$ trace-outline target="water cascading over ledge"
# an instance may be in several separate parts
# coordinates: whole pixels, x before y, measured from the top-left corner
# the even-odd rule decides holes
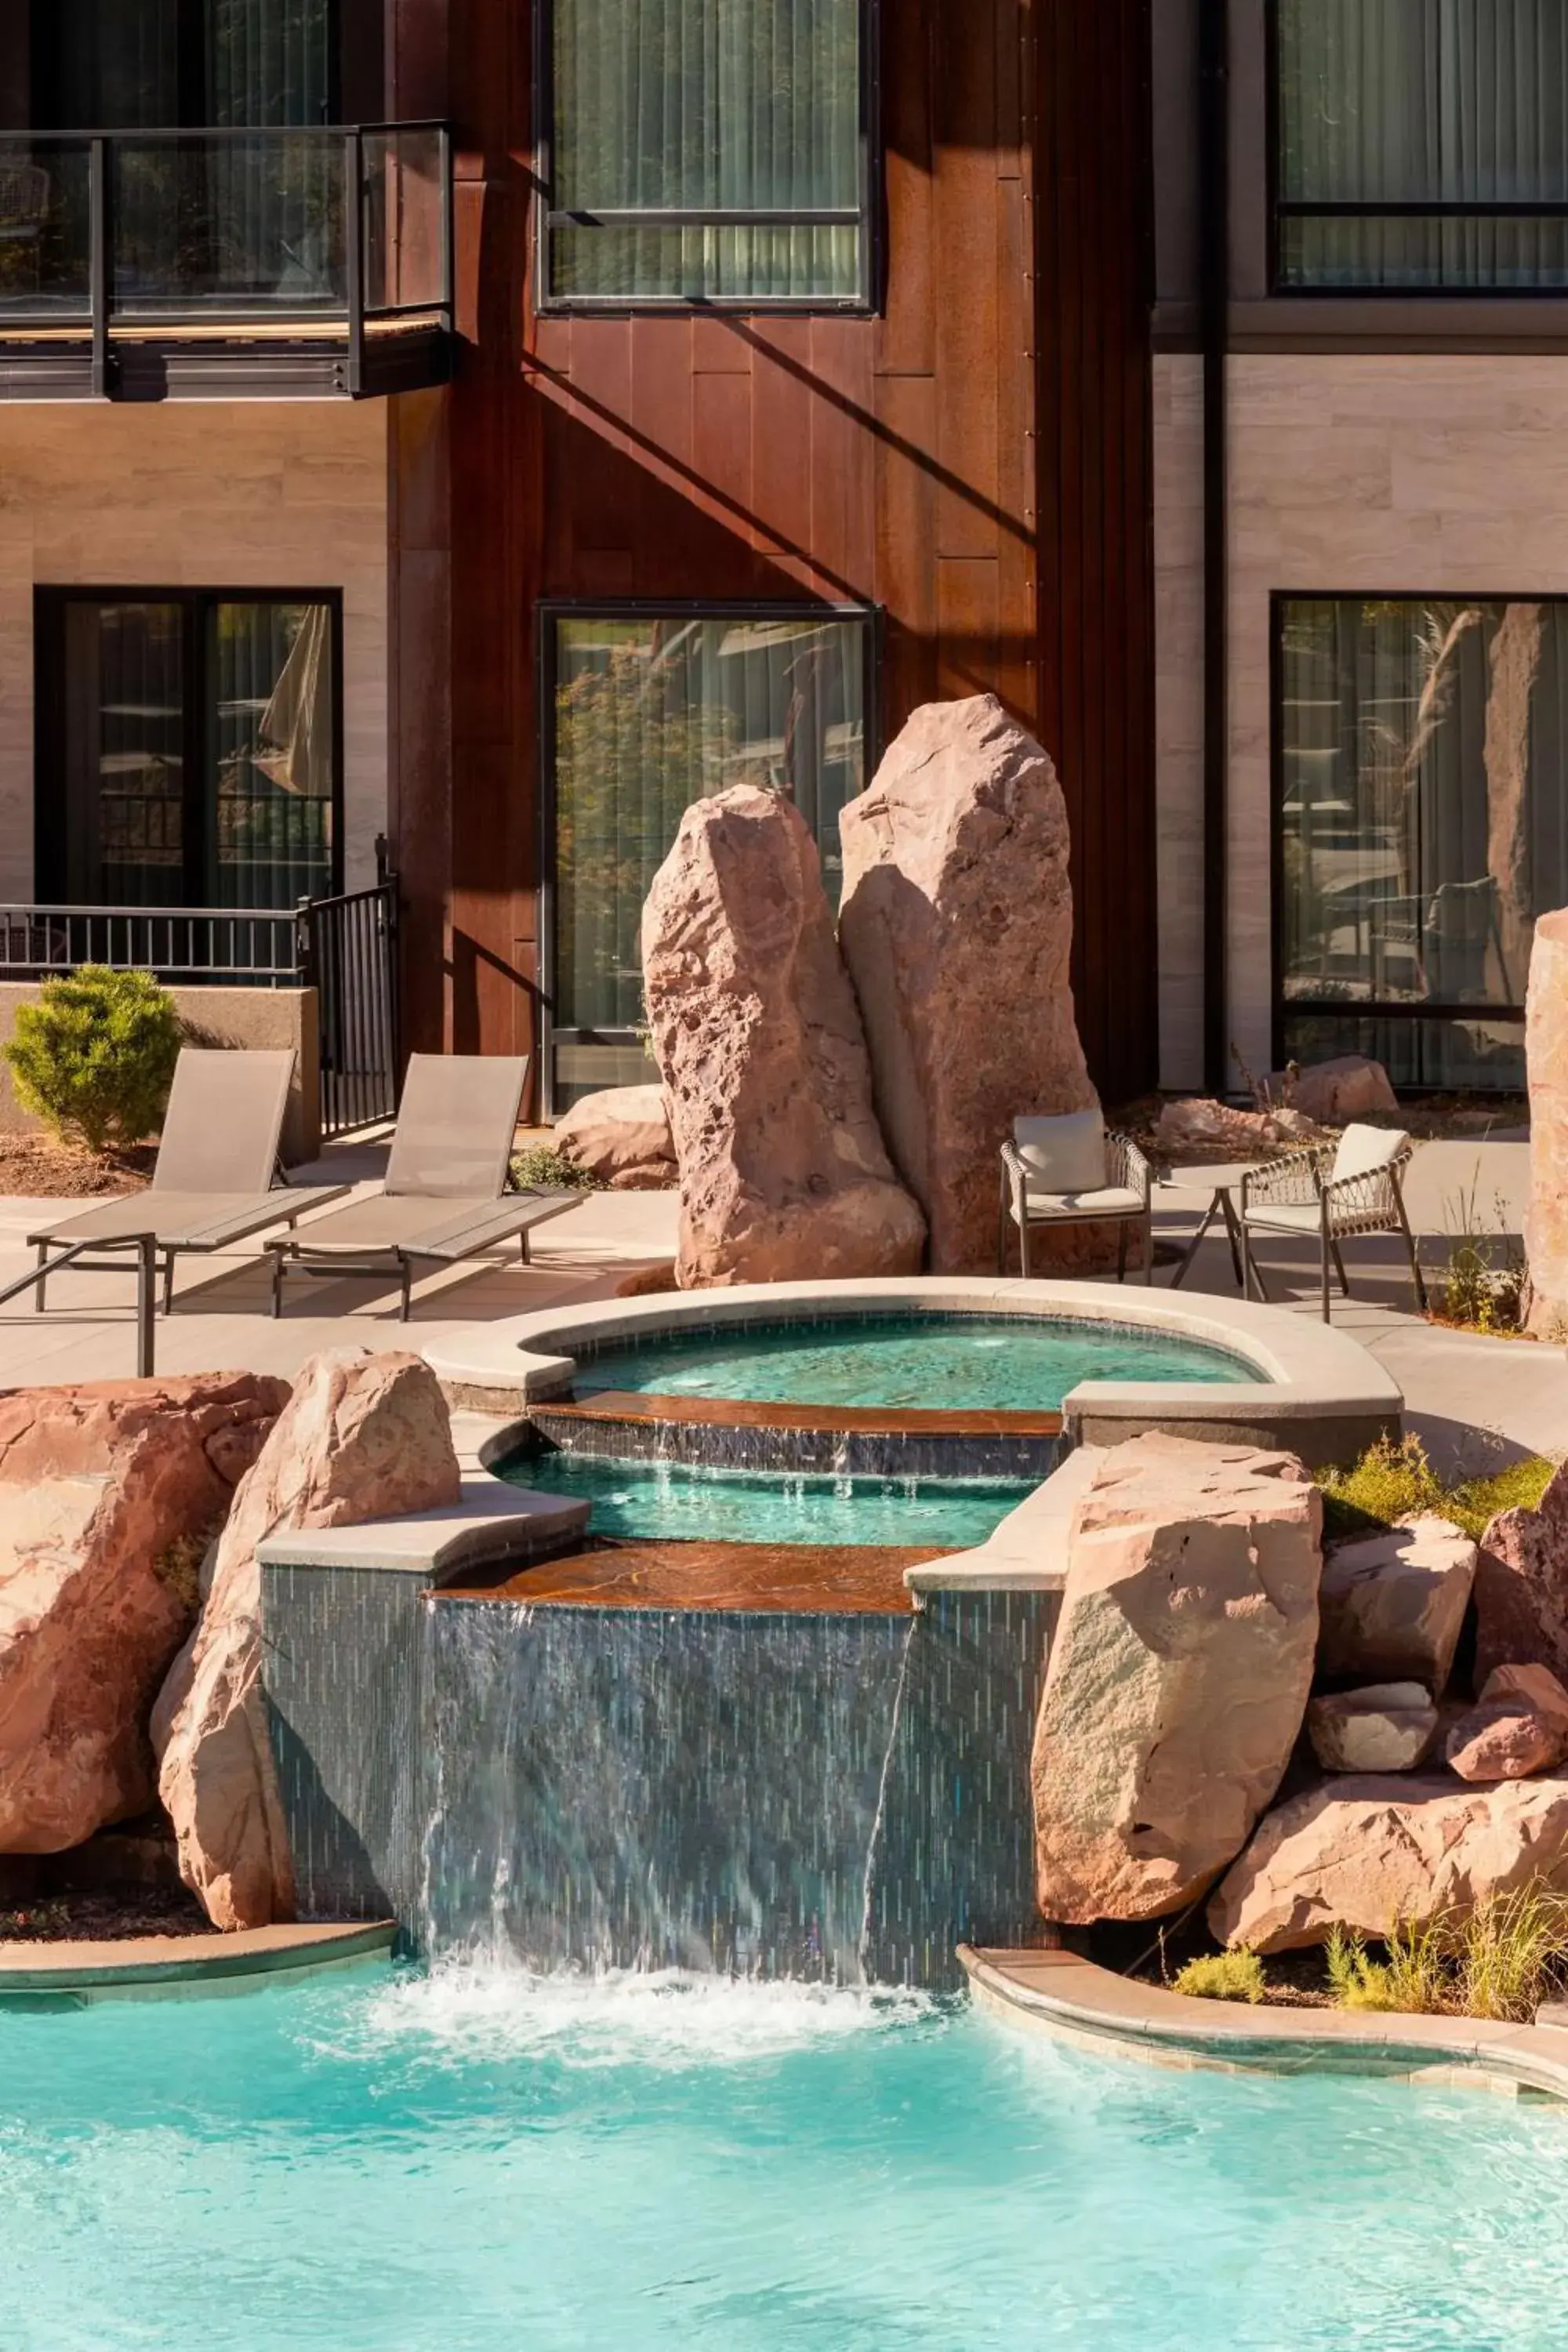
[[[268,1564],[262,1571],[267,1686],[284,1806],[294,1847],[302,1917],[396,1916],[410,1945],[428,1958],[481,1947],[537,1967],[665,1966],[940,1987],[957,1984],[956,1944],[1023,1941],[1036,1924],[1026,1768],[1056,1594],[934,1592],[921,1610],[602,1606],[431,1593],[405,1574]]]

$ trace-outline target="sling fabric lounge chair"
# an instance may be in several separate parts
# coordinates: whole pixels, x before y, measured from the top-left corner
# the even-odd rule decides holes
[[[48,1275],[67,1265],[91,1271],[125,1270],[146,1242],[163,1263],[163,1312],[172,1312],[174,1260],[181,1255],[211,1253],[342,1197],[348,1186],[274,1187],[279,1139],[296,1060],[294,1050],[204,1050],[186,1047],[178,1059],[151,1185],[146,1192],[105,1203],[28,1234],[37,1254],[36,1293],[41,1310]],[[120,1255],[95,1257],[87,1253],[97,1250]]]
[[[528,1262],[530,1229],[582,1203],[581,1191],[505,1191],[529,1058],[414,1055],[409,1061],[384,1188],[380,1193],[352,1203],[313,1224],[305,1235],[279,1236],[272,1244],[274,1316],[281,1313],[284,1279],[290,1271],[321,1276],[395,1277],[401,1287],[401,1319],[408,1320],[415,1263],[453,1265],[516,1240],[523,1263]]]

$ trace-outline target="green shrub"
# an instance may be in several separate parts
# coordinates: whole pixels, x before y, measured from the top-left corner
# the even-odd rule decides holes
[[[577,1190],[591,1192],[606,1189],[604,1180],[547,1146],[535,1146],[515,1154],[510,1162],[510,1183],[513,1191],[538,1190]]]
[[[1353,1465],[1321,1470],[1314,1475],[1325,1496],[1325,1537],[1331,1541],[1371,1532],[1424,1513],[1434,1513],[1453,1522],[1478,1540],[1493,1517],[1506,1508],[1536,1507],[1557,1466],[1545,1457],[1529,1457],[1495,1473],[1446,1486],[1433,1469],[1419,1438],[1412,1434],[1397,1444],[1387,1438],[1377,1441]]]
[[[1175,1977],[1173,1990],[1190,1997],[1258,2004],[1264,2000],[1267,1988],[1263,1966],[1258,1955],[1247,1948],[1200,1957],[1186,1963]]]
[[[1331,1993],[1337,2006],[1350,2010],[1452,2014],[1519,2022],[1529,2022],[1542,2001],[1560,1997],[1568,1978],[1568,1901],[1537,1881],[1521,1888],[1490,1896],[1460,1920],[1445,1915],[1421,1927],[1401,1924],[1389,1938],[1384,1961],[1371,1958],[1362,1939],[1335,1927],[1324,1954]]]
[[[1373,1959],[1360,1936],[1349,1935],[1336,1926],[1330,1937],[1325,1955],[1329,1989],[1335,2005],[1347,2011],[1416,2013],[1440,2012],[1449,2007],[1449,1981],[1437,1930],[1397,1927],[1388,1942],[1385,1960]]]
[[[79,1139],[96,1155],[137,1144],[157,1130],[164,1111],[182,1041],[181,1024],[171,995],[149,973],[84,965],[76,973],[45,981],[38,1003],[19,1008],[13,1039],[3,1048],[18,1100],[66,1139]]]

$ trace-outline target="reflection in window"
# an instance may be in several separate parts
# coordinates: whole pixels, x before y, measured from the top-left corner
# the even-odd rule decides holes
[[[638,938],[643,901],[690,802],[743,782],[788,796],[805,816],[822,849],[826,889],[836,900],[841,870],[837,813],[865,784],[867,621],[861,617],[674,615],[632,619],[559,617],[553,625],[555,892],[553,1019],[557,1108],[595,1087],[650,1076],[636,1034],[643,1017]]]
[[[556,298],[845,302],[863,297],[862,0],[552,0],[550,31],[552,104],[548,289]],[[759,222],[724,216],[764,214]]]
[[[1279,605],[1279,948],[1287,1051],[1303,1060],[1323,1052],[1373,1050],[1406,1085],[1516,1087],[1522,1074],[1520,1023],[1535,917],[1568,901],[1568,603],[1293,599]],[[1449,1009],[1504,1011],[1510,1018],[1439,1017]]]
[[[1284,288],[1524,289],[1568,286],[1568,220],[1531,217],[1532,207],[1568,200],[1568,11],[1560,0],[1278,0],[1279,279]]]

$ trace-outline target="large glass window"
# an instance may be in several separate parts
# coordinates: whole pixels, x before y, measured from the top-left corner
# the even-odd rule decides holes
[[[869,0],[550,0],[544,15],[549,95],[545,294],[554,299],[779,303],[824,308],[868,299],[866,26]]]
[[[107,598],[46,594],[40,607],[37,818],[40,896],[68,904],[282,908],[334,888],[339,734],[335,607],[323,600],[263,600],[188,593]]]
[[[1386,1062],[1396,1083],[1415,1087],[1514,1090],[1523,1084],[1522,1009],[1535,918],[1568,901],[1568,602],[1357,599],[1281,599],[1278,606],[1277,813],[1281,1045],[1296,1059],[1363,1050]]]
[[[1282,288],[1442,290],[1560,289],[1568,286],[1568,12],[1562,0],[1276,0],[1278,279]]]
[[[841,872],[837,813],[865,784],[870,622],[866,614],[754,611],[613,617],[575,612],[552,616],[546,639],[553,685],[550,787],[554,917],[549,995],[553,1042],[552,1099],[558,1110],[590,1090],[653,1075],[637,1034],[644,1019],[638,938],[643,900],[689,803],[737,782],[752,782],[789,797],[807,818],[821,847],[828,895],[837,900]]]

